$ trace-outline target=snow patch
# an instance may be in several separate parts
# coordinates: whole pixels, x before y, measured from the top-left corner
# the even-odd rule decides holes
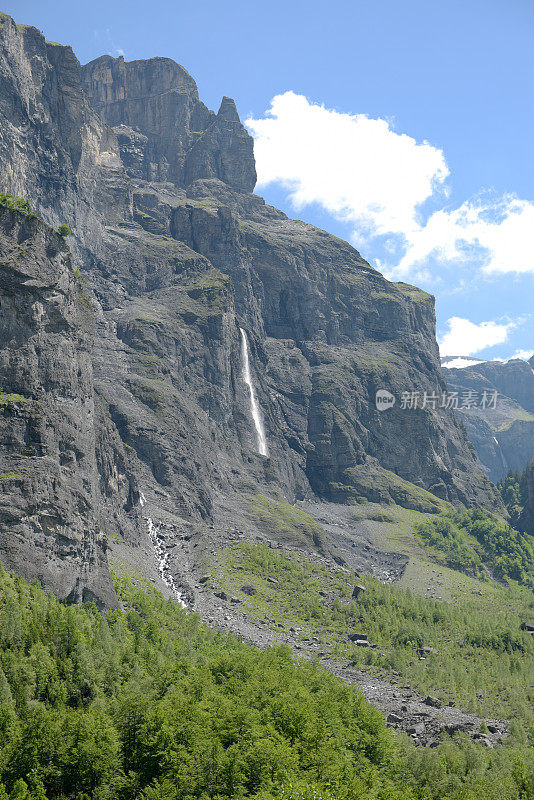
[[[470,367],[474,366],[478,364],[485,363],[484,361],[480,360],[462,357],[458,357],[447,360],[442,361],[442,368],[447,369],[456,369]]]

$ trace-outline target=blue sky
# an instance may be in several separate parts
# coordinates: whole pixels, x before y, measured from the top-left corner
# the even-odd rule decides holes
[[[184,65],[197,81],[202,100],[216,110],[223,94],[232,96],[256,135],[261,192],[268,202],[352,241],[367,259],[393,277],[417,283],[436,295],[439,332],[446,352],[504,359],[521,350],[534,351],[534,161],[532,157],[534,117],[532,39],[534,32],[534,4],[529,0],[450,0],[446,3],[388,0],[309,2],[186,2],[93,2],[80,5],[59,1],[18,0],[1,7],[19,22],[34,24],[51,40],[70,43],[83,63],[105,52],[131,59],[165,55]]]

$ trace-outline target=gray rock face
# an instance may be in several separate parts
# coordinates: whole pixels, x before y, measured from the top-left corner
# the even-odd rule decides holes
[[[91,314],[73,277],[68,249],[60,237],[40,221],[0,207],[0,553],[3,564],[29,579],[37,579],[60,597],[73,601],[94,601],[101,607],[114,605],[115,597],[107,566],[105,541],[99,526],[98,470],[94,443],[98,420],[94,401],[90,347]]]
[[[96,246],[100,237],[100,222],[96,213],[95,183],[101,167],[107,164],[121,165],[116,137],[92,109],[81,88],[77,60],[70,47],[47,43],[39,30],[29,26],[17,26],[6,14],[0,16],[0,117],[2,121],[0,144],[1,186],[12,193],[31,197],[36,207],[40,206],[47,221],[55,225],[68,221]]]
[[[233,100],[224,97],[217,116],[200,102],[195,82],[185,69],[168,58],[155,58],[144,61],[125,62],[123,57],[103,56],[80,68],[84,89],[93,106],[118,135],[124,162],[129,174],[152,181],[170,181],[185,186],[200,178],[217,178],[239,191],[252,192],[256,181],[252,139],[242,126]]]
[[[90,538],[96,548],[97,527],[113,540],[113,552],[157,576],[162,564],[149,567],[151,532],[156,524],[167,549],[165,563],[188,599],[193,597],[184,576],[207,540],[221,546],[244,535],[261,538],[268,535],[251,514],[252,497],[261,493],[290,501],[359,502],[361,498],[436,511],[438,498],[490,507],[499,505],[493,489],[483,474],[452,411],[435,409],[376,411],[376,390],[438,392],[445,389],[435,337],[433,297],[411,286],[389,283],[346,243],[302,222],[292,221],[252,193],[255,177],[252,141],[240,123],[233,101],[224,97],[217,115],[203,107],[191,76],[167,58],[128,63],[105,56],[80,69],[70,49],[48,44],[35,28],[18,29],[7,16],[0,26],[0,172],[5,188],[29,198],[38,215],[54,225],[63,221],[72,227],[73,265],[83,274],[94,332],[91,356],[93,420],[82,449],[92,463],[89,484],[100,513]],[[267,431],[269,458],[259,457],[241,358],[240,326],[247,331],[253,380]],[[5,392],[16,391],[15,373],[0,373]],[[37,486],[32,499],[37,508],[49,500]],[[41,386],[45,394],[54,391],[53,370]],[[58,372],[67,369],[57,351]]]
[[[496,483],[512,469],[522,471],[534,456],[534,370],[529,362],[518,359],[505,362],[483,362],[470,367],[444,370],[449,388],[462,394],[471,390],[477,393],[480,399],[483,391],[500,394],[495,408],[475,408],[457,411],[464,424],[468,435],[475,448],[479,461],[492,481]]]

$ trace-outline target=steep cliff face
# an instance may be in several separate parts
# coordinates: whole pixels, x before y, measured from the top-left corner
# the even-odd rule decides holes
[[[439,369],[434,327],[433,299],[423,292],[403,284],[391,284],[367,264],[356,251],[347,244],[305,224],[289,220],[251,195],[234,196],[218,183],[203,181],[188,189],[186,203],[175,209],[170,218],[170,232],[206,257],[232,279],[238,314],[252,320],[258,339],[258,357],[266,366],[263,377],[269,393],[263,398],[270,437],[276,442],[281,432],[297,454],[303,453],[302,468],[313,490],[326,500],[342,501],[363,496],[385,502],[402,499],[405,490],[382,471],[386,469],[453,502],[482,499],[484,488],[476,474],[465,477],[473,460],[450,412],[428,409],[402,409],[399,404],[385,413],[376,410],[375,391],[385,387],[399,398],[405,389],[440,393],[446,389]]]
[[[91,314],[82,290],[76,284],[67,247],[60,237],[39,220],[0,207],[0,554],[3,563],[29,579],[38,579],[60,597],[73,601],[94,601],[101,607],[115,603],[105,555],[106,543],[99,525],[98,500],[98,475],[94,442],[99,422],[94,400],[90,348]]]
[[[389,283],[348,244],[302,222],[292,221],[252,193],[255,177],[252,141],[240,122],[233,101],[224,98],[217,116],[202,106],[192,77],[167,58],[128,63],[105,56],[79,69],[70,49],[48,44],[35,29],[19,29],[5,17],[0,32],[2,96],[0,111],[6,123],[0,154],[2,186],[30,198],[39,215],[51,223],[68,222],[75,234],[71,240],[74,262],[86,281],[95,327],[92,362],[98,422],[94,447],[99,484],[102,529],[112,538],[114,557],[142,565],[156,533],[165,544],[166,563],[192,606],[196,595],[190,578],[205,558],[234,537],[263,538],[276,535],[258,524],[250,510],[258,493],[293,502],[376,502],[434,511],[440,499],[492,507],[498,503],[450,409],[402,409],[399,402],[385,413],[376,410],[375,391],[439,393],[445,389],[435,340],[433,298],[412,286]],[[248,333],[252,372],[268,438],[269,457],[259,456],[242,364],[240,326]],[[374,569],[370,558],[357,566]],[[350,524],[339,536],[352,536]]]
[[[70,47],[46,42],[41,33],[31,26],[17,26],[9,16],[0,13],[0,115],[2,122],[0,141],[1,185],[11,192],[33,198],[35,205],[46,210],[46,220],[57,225],[67,219],[83,234],[97,244],[101,225],[95,212],[95,181],[101,165],[120,164],[117,141],[113,133],[92,109],[81,88],[78,62]]]

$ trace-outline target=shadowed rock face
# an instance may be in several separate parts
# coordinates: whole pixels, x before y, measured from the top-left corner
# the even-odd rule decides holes
[[[25,193],[38,201],[45,197],[50,216],[68,206],[71,218],[82,224],[84,217],[90,217],[93,200],[95,170],[102,157],[118,159],[118,144],[113,134],[92,109],[82,91],[78,70],[78,63],[70,47],[47,43],[37,29],[27,26],[17,27],[6,14],[0,20],[0,114],[2,121],[0,144],[0,159],[2,167],[2,186],[14,193]]]
[[[445,369],[444,373],[450,389],[461,393],[471,390],[477,392],[479,398],[484,390],[490,394],[497,391],[499,396],[496,408],[475,408],[458,412],[465,425],[467,433],[475,448],[478,458],[492,481],[496,483],[511,469],[522,471],[534,456],[534,371],[531,363],[518,359],[507,362],[484,362],[461,369]]]
[[[175,577],[187,593],[185,574],[197,556],[192,549],[186,565],[180,543],[209,532],[210,541],[221,548],[239,525],[251,537],[264,535],[249,514],[252,495],[260,493],[290,500],[353,502],[365,499],[427,510],[438,507],[429,492],[453,502],[495,507],[498,502],[451,410],[393,408],[380,414],[375,407],[376,390],[438,392],[445,390],[436,341],[433,297],[411,286],[387,282],[349,244],[301,222],[291,220],[252,193],[255,181],[252,141],[241,125],[233,101],[224,97],[217,115],[203,107],[191,76],[167,58],[129,63],[105,56],[80,69],[70,49],[47,43],[36,29],[19,29],[5,16],[0,27],[0,169],[5,187],[30,199],[37,213],[48,222],[70,224],[73,263],[86,281],[88,326],[94,325],[91,359],[94,411],[93,444],[83,448],[95,455],[100,530],[121,544],[121,556],[144,564],[148,557],[148,521],[161,524]],[[259,457],[242,371],[240,326],[248,333],[252,374],[268,437],[269,458]],[[10,392],[11,372],[0,372],[0,385]],[[36,488],[33,499],[36,506],[45,501]]]

